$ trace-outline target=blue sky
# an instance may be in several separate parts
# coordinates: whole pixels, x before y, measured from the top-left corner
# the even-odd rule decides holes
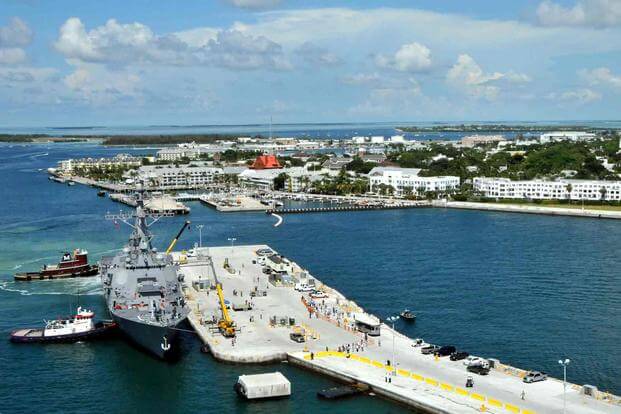
[[[145,1],[64,1],[61,6],[39,0],[3,0],[0,9],[0,126],[117,125],[266,123],[271,115],[276,122],[464,121],[618,119],[621,106],[621,0],[457,1],[405,1],[185,0],[181,2]]]

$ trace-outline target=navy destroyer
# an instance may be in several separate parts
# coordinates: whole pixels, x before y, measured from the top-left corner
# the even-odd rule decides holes
[[[182,276],[177,275],[177,265],[173,263],[170,252],[184,229],[190,224],[186,221],[181,230],[164,253],[158,252],[152,245],[152,236],[148,228],[162,217],[173,215],[165,213],[161,214],[148,213],[144,207],[144,192],[140,183],[138,185],[136,210],[131,213],[107,214],[106,219],[124,222],[133,229],[127,244],[120,253],[113,257],[104,257],[100,263],[100,274],[102,279],[104,295],[110,315],[117,324],[126,337],[143,349],[160,358],[165,358],[173,353],[178,345],[176,339],[179,325],[185,320],[189,312],[181,288]]]

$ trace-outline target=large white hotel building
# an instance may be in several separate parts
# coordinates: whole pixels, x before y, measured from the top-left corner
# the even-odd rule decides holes
[[[369,184],[372,191],[377,191],[378,186],[382,184],[388,185],[393,187],[395,195],[400,196],[406,194],[406,189],[415,194],[421,191],[426,192],[432,191],[447,192],[454,191],[460,188],[460,178],[456,176],[446,176],[424,177],[418,175],[421,170],[414,168],[376,167],[369,172]]]
[[[536,180],[513,181],[507,178],[498,178],[477,177],[473,178],[473,190],[486,197],[492,198],[521,199],[592,200],[621,201],[621,181],[586,180],[570,179],[559,179],[554,181]]]

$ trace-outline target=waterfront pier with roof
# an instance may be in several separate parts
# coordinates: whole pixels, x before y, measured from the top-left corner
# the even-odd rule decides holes
[[[489,375],[481,376],[468,372],[462,362],[421,354],[421,342],[395,331],[339,292],[322,283],[295,262],[280,256],[266,245],[199,248],[189,252],[175,252],[174,257],[181,265],[178,273],[183,275],[185,296],[191,309],[189,320],[208,351],[216,360],[240,363],[255,363],[284,361],[328,376],[342,382],[366,386],[376,394],[428,413],[466,413],[481,412],[531,414],[563,413],[564,401],[567,414],[621,413],[621,402],[619,398],[589,387],[568,383],[564,394],[563,380],[554,379],[527,385],[521,380],[527,372],[495,360]],[[235,337],[224,337],[217,328],[217,321],[221,319],[221,310],[215,287],[216,283],[222,286],[225,302],[235,326]],[[372,336],[359,331],[358,321],[377,321],[379,336]],[[303,291],[307,285],[314,289],[314,295],[294,289],[296,283]],[[474,387],[466,387],[467,376],[474,376]],[[296,342],[301,336],[305,342]]]

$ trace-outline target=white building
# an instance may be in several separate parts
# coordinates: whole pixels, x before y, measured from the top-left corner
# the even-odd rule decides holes
[[[312,182],[316,181],[320,175],[318,172],[309,171],[303,167],[290,167],[292,168],[258,170],[248,169],[239,174],[239,185],[245,188],[254,188],[260,190],[266,191],[274,189],[274,179],[283,173],[287,175],[284,191],[293,192],[300,192],[310,187]]]
[[[596,134],[586,132],[578,131],[558,131],[556,132],[552,132],[541,134],[539,139],[540,143],[547,143],[567,140],[576,142],[589,140],[597,138]]]
[[[499,143],[507,140],[501,135],[472,135],[470,136],[466,136],[461,139],[461,145],[464,147],[474,147],[475,145],[484,144]]]
[[[133,167],[140,166],[142,161],[141,158],[132,156],[127,154],[118,154],[114,157],[110,158],[88,158],[63,160],[58,162],[58,171],[62,173],[72,173],[76,169],[92,169],[94,168],[109,169],[114,167],[123,166]]]
[[[198,147],[188,146],[181,146],[182,144],[179,147],[165,148],[162,149],[157,152],[156,157],[158,160],[175,162],[183,158],[187,158],[191,160],[200,158],[201,151]]]
[[[357,144],[363,144],[367,141],[367,137],[363,136],[356,136],[352,137],[352,143]]]
[[[138,175],[149,183],[153,187],[173,189],[176,188],[192,188],[209,186],[215,183],[217,176],[223,174],[223,170],[220,168],[200,166],[189,166],[177,167],[176,166],[143,166],[139,168]]]
[[[396,144],[405,143],[405,137],[402,135],[393,135],[395,136],[391,136],[389,140],[390,142]]]
[[[383,144],[385,140],[384,136],[371,136],[370,141],[371,144]]]
[[[371,191],[377,191],[378,187],[382,184],[388,185],[394,187],[394,194],[400,196],[409,191],[413,194],[432,191],[447,192],[453,191],[458,189],[460,185],[460,178],[455,176],[423,177],[419,176],[420,169],[410,168],[382,167],[375,167],[369,173],[369,182]]]
[[[621,201],[621,181],[586,180],[566,179],[559,179],[554,181],[536,180],[513,181],[505,178],[474,177],[473,182],[473,189],[486,197],[493,198],[516,199],[589,200],[598,200]]]

